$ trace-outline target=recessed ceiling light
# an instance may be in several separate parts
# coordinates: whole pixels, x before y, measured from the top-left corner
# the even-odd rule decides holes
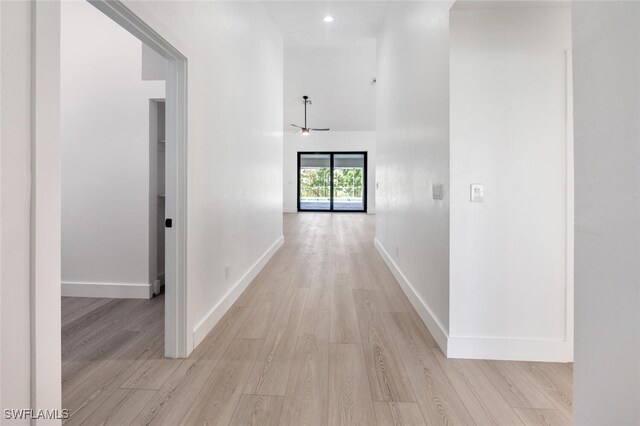
[[[334,20],[335,19],[331,16],[325,16],[323,19],[324,22],[329,23],[333,22]]]

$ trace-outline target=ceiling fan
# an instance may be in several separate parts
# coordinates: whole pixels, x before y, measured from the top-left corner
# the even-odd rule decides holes
[[[293,124],[290,125],[292,126],[301,129],[301,133],[304,135],[308,135],[311,131],[328,131],[331,129],[327,128],[311,128],[307,127],[307,105],[312,103],[310,99],[309,101],[309,97],[305,95],[306,96],[303,96],[304,103],[305,119],[304,127]]]

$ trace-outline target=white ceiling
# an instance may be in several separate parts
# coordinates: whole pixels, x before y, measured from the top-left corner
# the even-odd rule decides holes
[[[302,96],[308,95],[313,103],[308,109],[308,124],[312,127],[328,127],[335,131],[375,131],[375,85],[371,84],[376,74],[376,36],[387,10],[387,1],[351,1],[329,2],[305,1],[276,1],[265,3],[284,40],[284,131],[296,131],[290,124],[304,125],[304,114]],[[336,19],[331,24],[322,21],[328,14]]]
[[[350,43],[374,39],[383,20],[388,6],[388,1],[335,1],[331,2],[305,1],[267,1],[265,3],[276,25],[283,35],[285,46],[326,46],[332,44]],[[334,22],[328,23],[323,22],[323,18],[329,14],[335,18]]]

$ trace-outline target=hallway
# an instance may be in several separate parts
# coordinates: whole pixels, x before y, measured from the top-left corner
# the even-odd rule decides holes
[[[174,360],[162,358],[162,296],[148,301],[75,298],[63,298],[63,406],[72,414],[66,424],[240,424],[332,425],[347,424],[570,424],[572,405],[572,367],[568,364],[559,364],[445,359],[373,245],[374,217],[362,214],[308,214],[284,216],[285,244],[202,343],[186,360]]]

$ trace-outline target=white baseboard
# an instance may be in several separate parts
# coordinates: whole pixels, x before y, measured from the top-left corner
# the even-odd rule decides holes
[[[480,337],[450,336],[434,315],[429,307],[415,291],[413,286],[404,275],[385,249],[378,239],[374,239],[374,244],[423,321],[444,353],[448,358],[479,359],[552,362],[571,362],[573,358],[573,350],[571,342],[564,340]]]
[[[203,340],[227,311],[263,268],[266,264],[284,243],[284,238],[282,235],[249,269],[231,288],[194,328],[193,333],[193,339],[194,349]]]
[[[550,362],[573,362],[572,344],[564,340],[554,340],[532,339],[475,337],[469,337],[449,336],[447,358],[453,358],[527,361]]]
[[[429,330],[444,354],[447,354],[448,331],[445,328],[435,316],[427,304],[415,290],[413,286],[401,271],[397,265],[392,259],[379,240],[376,237],[374,244],[376,248],[393,274],[415,309]]]
[[[153,284],[110,283],[68,282],[62,282],[61,287],[61,294],[65,297],[86,297],[109,298],[144,299],[148,299],[152,297],[153,291]]]

